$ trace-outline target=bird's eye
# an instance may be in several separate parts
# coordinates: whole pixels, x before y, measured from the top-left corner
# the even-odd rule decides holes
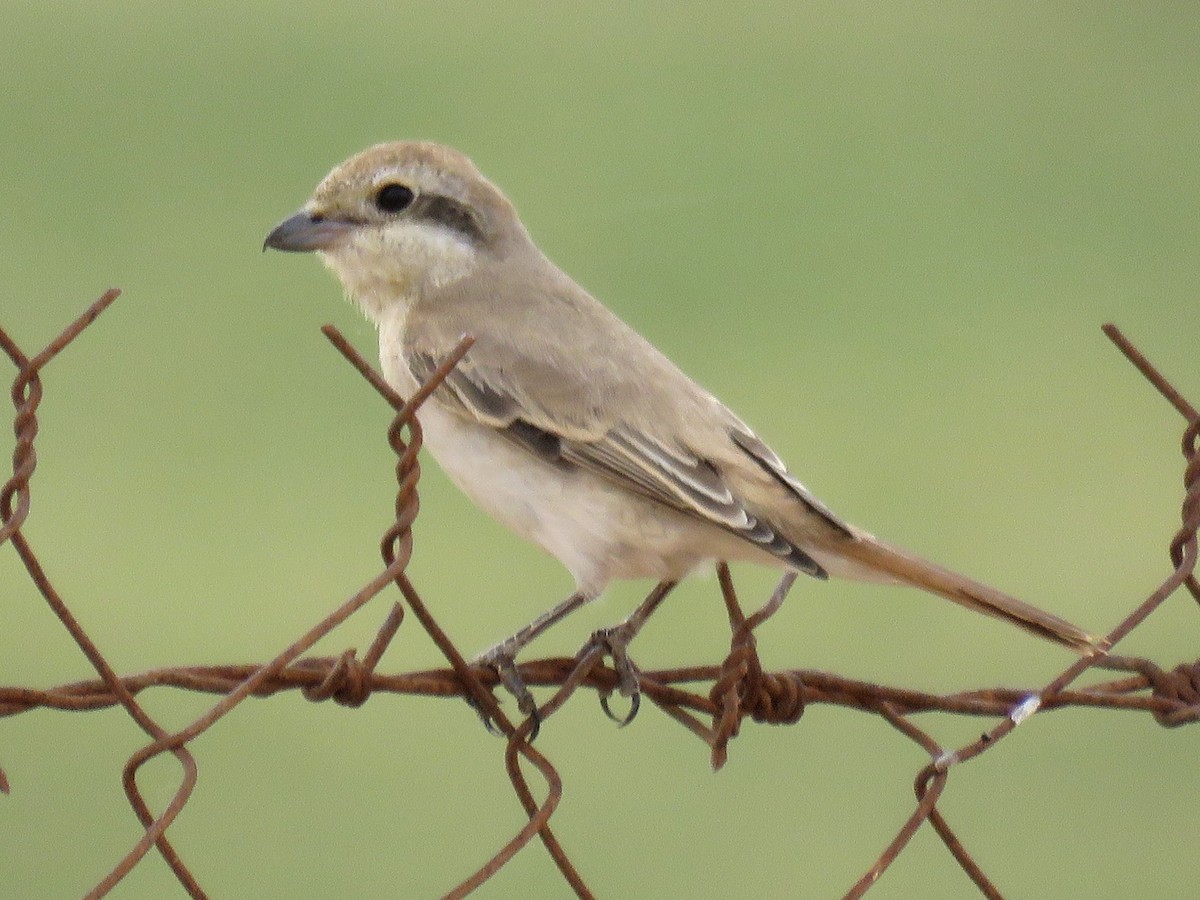
[[[389,183],[379,188],[375,195],[375,204],[382,211],[386,213],[398,213],[407,207],[414,199],[414,192],[404,185],[396,183]]]

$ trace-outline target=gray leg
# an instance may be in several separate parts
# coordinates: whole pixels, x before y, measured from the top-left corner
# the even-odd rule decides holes
[[[607,714],[621,725],[628,724],[636,715],[640,702],[640,690],[636,668],[628,656],[628,646],[660,604],[678,583],[673,581],[665,581],[659,583],[631,615],[617,625],[594,632],[589,645],[603,647],[613,660],[614,669],[618,676],[620,694],[631,698],[631,710],[625,717],[617,717],[610,711],[606,696],[601,696],[601,704]]]
[[[530,642],[571,613],[592,599],[592,595],[577,591],[550,610],[540,615],[513,635],[475,658],[474,663],[494,669],[503,685],[518,700],[518,707],[525,716],[536,713],[536,703],[517,671],[515,663],[516,655]]]

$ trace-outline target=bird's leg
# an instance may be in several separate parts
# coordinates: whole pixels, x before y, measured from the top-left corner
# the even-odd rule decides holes
[[[614,716],[609,707],[607,696],[601,695],[601,705],[608,716],[622,726],[631,722],[636,715],[640,704],[640,690],[637,671],[628,654],[628,645],[639,632],[649,618],[678,582],[664,581],[658,584],[630,616],[615,626],[595,631],[590,640],[588,647],[601,647],[611,656],[618,679],[620,694],[631,698],[630,711],[623,717]]]
[[[527,716],[536,715],[536,703],[516,668],[515,658],[521,649],[545,631],[593,598],[591,594],[577,591],[555,607],[543,613],[510,637],[475,658],[472,663],[491,668],[496,671],[501,683],[516,699],[521,713]]]

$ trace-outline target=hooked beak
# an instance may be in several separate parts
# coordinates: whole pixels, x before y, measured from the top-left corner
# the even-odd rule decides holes
[[[264,251],[269,248],[287,252],[306,252],[326,250],[330,249],[356,227],[356,223],[341,220],[329,219],[302,210],[281,222],[267,235],[263,247]]]

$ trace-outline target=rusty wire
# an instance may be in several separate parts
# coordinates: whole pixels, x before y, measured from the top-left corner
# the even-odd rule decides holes
[[[395,517],[380,543],[385,569],[266,664],[162,668],[123,677],[114,671],[58,593],[22,531],[32,506],[31,481],[36,469],[37,409],[43,394],[40,372],[120,295],[110,289],[37,355],[30,357],[0,328],[0,346],[18,369],[11,393],[15,410],[13,474],[0,491],[0,544],[11,543],[37,588],[100,677],[47,689],[0,686],[0,717],[41,708],[82,712],[120,705],[152,740],[129,758],[122,775],[127,797],[144,830],[142,838],[87,895],[103,897],[154,847],[162,855],[185,890],[194,898],[207,895],[167,839],[166,830],[186,805],[199,771],[188,744],[245,699],[299,689],[307,699],[359,707],[375,692],[467,699],[507,735],[504,766],[529,821],[491,858],[446,894],[461,898],[480,886],[537,835],[577,897],[593,896],[548,824],[562,797],[562,778],[549,759],[528,741],[535,723],[509,721],[493,696],[496,673],[470,665],[438,623],[405,572],[412,553],[412,525],[418,513],[420,427],[414,413],[469,349],[472,340],[466,336],[411,399],[400,398],[331,325],[322,329],[331,342],[395,410],[387,438],[397,457]],[[719,583],[730,621],[730,652],[717,664],[640,672],[642,695],[709,745],[714,770],[726,763],[729,744],[746,718],[762,723],[793,724],[813,704],[831,704],[878,715],[927,752],[930,761],[914,777],[917,805],[890,843],[845,896],[861,897],[884,873],[926,821],[985,897],[1002,896],[936,808],[951,769],[995,747],[1032,712],[1072,707],[1148,712],[1165,728],[1200,720],[1200,660],[1181,663],[1169,672],[1147,659],[1111,655],[1080,659],[1040,690],[993,688],[939,695],[850,679],[836,674],[803,669],[765,672],[757,656],[755,632],[782,604],[786,584],[749,617],[743,612],[727,565],[718,565]],[[1195,574],[1200,513],[1200,415],[1112,324],[1104,332],[1187,421],[1181,444],[1186,461],[1181,526],[1168,545],[1173,572],[1107,636],[1112,648],[1182,586],[1200,603],[1200,587]],[[398,587],[405,604],[446,658],[449,667],[385,675],[375,669],[405,617],[405,607],[395,601],[362,659],[352,648],[335,657],[302,657],[309,648],[391,585]],[[520,664],[519,671],[528,685],[558,688],[537,712],[543,724],[582,687],[606,696],[619,684],[600,647],[586,646],[576,658],[548,658]],[[168,733],[143,710],[135,696],[153,686],[213,694],[221,699],[185,728]],[[976,741],[949,751],[911,720],[914,714],[940,712],[1000,719]],[[143,764],[162,753],[171,753],[183,767],[180,783],[168,806],[155,816],[138,789],[137,774]],[[1119,677],[1072,690],[1068,687],[1089,667],[1121,673]],[[522,757],[544,778],[548,793],[539,805],[520,766]],[[0,792],[10,788],[0,768]]]

